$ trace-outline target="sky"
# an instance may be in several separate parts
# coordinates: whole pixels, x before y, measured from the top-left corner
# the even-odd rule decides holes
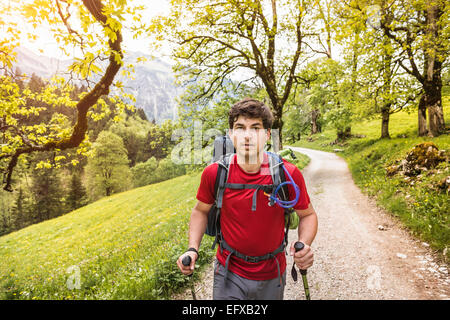
[[[27,48],[39,55],[61,59],[70,59],[71,57],[66,56],[63,52],[58,49],[58,45],[55,39],[53,38],[51,33],[44,27],[38,27],[37,29],[33,29],[31,25],[24,23],[24,30],[23,34],[30,32],[39,36],[36,41],[32,41],[23,36],[21,43]],[[149,20],[158,15],[162,15],[169,12],[169,0],[131,0],[138,5],[145,5],[146,7],[143,17]],[[141,38],[136,40],[132,38],[131,34],[127,34],[127,31],[123,31],[123,47],[131,51],[140,51],[147,54],[146,41]],[[77,55],[74,51],[73,56]]]

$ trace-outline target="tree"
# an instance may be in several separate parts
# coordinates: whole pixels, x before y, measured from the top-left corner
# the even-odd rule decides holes
[[[74,210],[85,205],[87,202],[86,196],[87,196],[86,190],[81,180],[81,170],[74,170],[71,177],[68,194],[66,200],[66,205],[68,210]]]
[[[178,73],[178,80],[184,84],[203,84],[203,90],[193,93],[193,100],[210,98],[231,79],[233,75],[240,75],[241,83],[257,83],[265,88],[274,114],[273,129],[279,129],[280,141],[282,141],[283,116],[283,108],[291,92],[292,86],[304,45],[311,29],[311,22],[307,16],[312,9],[313,1],[288,1],[278,2],[274,0],[269,2],[244,0],[229,0],[218,2],[190,0],[173,0],[170,14],[164,17],[160,17],[154,21],[149,31],[159,39],[167,38],[174,44],[173,57],[177,63],[175,69]]]
[[[11,213],[13,217],[14,223],[14,229],[20,229],[24,227],[29,224],[30,204],[22,187],[19,187],[15,201],[13,206],[11,210]]]
[[[110,121],[111,125],[109,126],[108,130],[118,135],[123,141],[123,143],[127,151],[128,158],[130,161],[130,167],[133,167],[136,163],[144,161],[147,159],[144,155],[147,147],[146,140],[147,132],[151,129],[152,125],[149,121],[143,120],[137,115],[133,114],[132,116],[122,117],[119,122]]]
[[[362,87],[366,88],[365,100],[368,106],[367,115],[381,114],[381,131],[380,138],[390,138],[389,129],[389,125],[390,115],[411,107],[417,102],[417,98],[420,93],[411,76],[404,72],[400,66],[396,58],[398,53],[392,44],[392,40],[379,30],[368,30],[364,36],[371,40],[366,42],[367,45],[363,48],[363,54],[364,58],[359,79]]]
[[[448,57],[450,46],[449,34],[450,28],[449,18],[450,14],[450,7],[445,0],[424,0],[412,1],[398,0],[388,2],[384,0],[379,3],[381,14],[380,24],[386,36],[393,40],[401,52],[398,62],[403,69],[420,83],[422,87],[422,94],[418,107],[418,136],[428,135],[437,136],[445,132],[445,125],[442,101],[442,83],[441,74],[443,64]],[[426,116],[427,109],[429,122],[427,129]]]
[[[155,157],[152,157],[145,162],[139,163],[132,168],[131,169],[133,176],[133,181],[134,187],[139,187],[143,186],[157,182],[157,178],[155,175],[155,171],[158,166],[158,162]]]
[[[151,123],[147,131],[146,135],[144,139],[145,143],[142,147],[142,153],[141,158],[144,157],[144,161],[154,156],[158,160],[165,158],[170,152],[175,143],[171,140],[175,125],[171,119],[165,121],[159,125],[155,123]]]
[[[127,190],[132,187],[131,174],[127,152],[124,146],[123,141],[118,135],[108,131],[102,131],[95,142],[88,158],[88,163],[86,167],[86,172],[89,188],[90,198],[94,200],[102,196],[109,196],[115,193]]]
[[[333,21],[336,20],[333,16],[333,6],[331,1],[326,0],[324,1],[320,0],[316,0],[314,6],[318,9],[315,19],[318,23],[322,23],[324,32],[322,32],[326,37],[325,41],[326,45],[322,42],[321,33],[317,33],[317,40],[319,44],[319,49],[310,48],[312,51],[318,54],[324,54],[328,59],[332,59],[332,46],[333,26],[334,28]],[[316,107],[311,110],[311,135],[321,132],[320,118],[321,116],[319,108]],[[304,80],[297,77],[296,80],[302,82]]]
[[[311,62],[296,77],[301,79],[308,85],[302,94],[305,101],[304,105],[308,106],[311,110],[315,110],[322,115],[322,120],[318,123],[330,124],[337,130],[337,140],[345,140],[350,134],[351,121],[359,106],[357,102],[359,98],[355,93],[355,89],[352,83],[352,77],[353,71],[351,67],[351,61],[341,63],[327,57],[323,57]]]
[[[314,122],[312,121],[311,116],[314,110],[319,110],[317,107],[311,108],[307,102],[307,90],[301,94],[293,96],[297,98],[297,99],[286,105],[287,109],[284,115],[285,118],[284,123],[285,127],[284,136],[285,140],[289,143],[293,143],[300,140],[303,134],[308,134],[308,131],[311,131],[311,126],[321,126],[321,120],[318,119]]]
[[[63,190],[58,170],[52,167],[48,167],[32,171],[31,178],[31,189],[33,197],[32,212],[34,223],[36,223],[50,219],[59,216],[65,212],[63,196],[64,190]],[[37,161],[48,156],[46,153],[40,153],[35,156]]]
[[[0,105],[8,107],[0,109],[0,131],[2,135],[2,146],[0,156],[0,169],[4,176],[4,190],[12,191],[11,182],[13,171],[22,155],[36,152],[51,151],[59,152],[66,149],[79,148],[78,153],[86,153],[86,145],[81,144],[87,140],[88,117],[101,118],[105,104],[101,97],[107,95],[113,85],[120,90],[123,85],[119,82],[112,83],[122,65],[123,53],[121,48],[123,23],[126,15],[134,16],[130,27],[135,35],[141,32],[136,25],[142,25],[139,11],[142,7],[131,7],[121,0],[109,0],[106,4],[99,0],[54,0],[35,0],[31,2],[14,1],[2,2],[0,6],[0,21],[9,26],[0,45],[0,68],[4,71],[0,77]],[[26,89],[21,91],[18,85],[13,80],[10,70],[15,59],[14,50],[20,43],[20,26],[11,18],[20,13],[26,21],[34,26],[41,25],[48,25],[53,35],[63,51],[68,52],[75,49],[82,54],[81,58],[77,57],[69,70],[69,80],[58,78],[38,94]],[[75,109],[77,113],[75,123],[70,130],[62,130],[57,126],[51,128],[44,123],[28,125],[19,122],[18,117],[39,113],[41,109],[34,107],[25,107],[25,102],[29,97],[37,101],[45,101],[53,106],[64,104]],[[88,84],[88,91],[79,95],[76,100],[71,100],[72,82],[77,79]],[[121,102],[118,94],[115,99],[121,110],[127,106]],[[107,65],[102,69],[101,61],[108,61]],[[36,34],[29,34],[29,38],[37,38]],[[97,106],[100,112],[92,112]],[[73,26],[79,26],[78,30]]]

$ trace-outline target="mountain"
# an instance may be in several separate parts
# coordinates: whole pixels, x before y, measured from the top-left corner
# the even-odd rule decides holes
[[[123,83],[127,93],[132,93],[136,98],[136,102],[135,106],[144,109],[148,119],[154,119],[158,124],[168,119],[177,120],[177,109],[175,103],[175,97],[181,93],[181,89],[174,86],[174,76],[171,67],[171,65],[159,59],[152,60],[150,56],[139,52],[127,52],[124,61],[124,66],[132,63],[135,67],[134,80],[128,79],[120,73],[115,78]],[[29,75],[33,73],[43,78],[50,78],[57,73],[63,75],[67,71],[67,67],[74,61],[70,59],[61,60],[36,54],[24,47],[20,47],[17,51],[18,52],[16,68],[17,66],[22,73]],[[148,61],[136,63],[137,57],[145,57]]]

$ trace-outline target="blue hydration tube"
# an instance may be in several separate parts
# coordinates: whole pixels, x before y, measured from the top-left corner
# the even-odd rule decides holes
[[[274,192],[268,197],[275,202],[281,207],[286,208],[290,208],[294,206],[295,206],[299,199],[300,195],[300,190],[298,186],[294,181],[293,179],[283,164],[282,166],[290,181],[286,181],[278,185]],[[286,184],[290,184],[294,187],[295,193],[295,199],[293,200],[286,201],[278,199],[276,196],[281,187]]]

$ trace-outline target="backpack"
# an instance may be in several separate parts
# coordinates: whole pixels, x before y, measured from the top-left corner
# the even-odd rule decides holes
[[[286,181],[285,173],[283,168],[284,164],[280,155],[271,152],[265,151],[269,157],[269,166],[273,183],[272,185],[229,184],[227,183],[229,171],[228,169],[231,162],[236,151],[229,136],[218,136],[214,141],[213,158],[213,162],[217,162],[218,166],[214,189],[215,201],[208,214],[207,227],[205,233],[209,236],[215,237],[212,249],[222,240],[220,225],[220,213],[222,206],[223,195],[226,188],[239,189],[256,189],[253,197],[252,210],[256,210],[256,196],[258,191],[262,190],[267,193],[271,193],[280,184]],[[298,215],[293,208],[284,208],[285,220],[285,228],[284,243],[287,245],[288,230],[297,228],[299,221]],[[284,184],[278,193],[280,200],[287,201],[289,197],[288,186]],[[268,205],[272,206],[276,203],[271,199]]]

